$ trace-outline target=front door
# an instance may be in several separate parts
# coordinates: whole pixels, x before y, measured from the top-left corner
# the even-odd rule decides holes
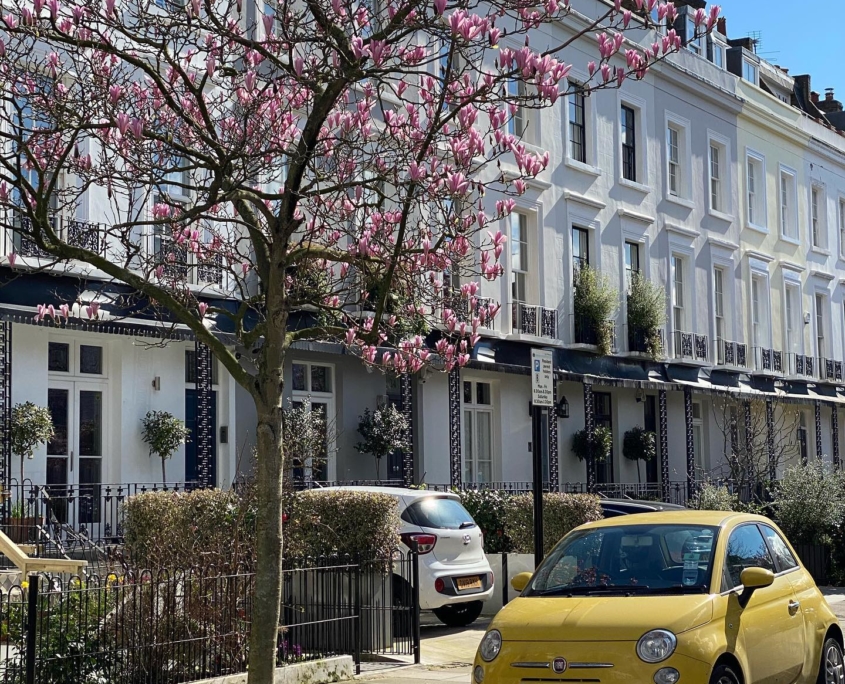
[[[63,523],[91,524],[99,522],[101,513],[100,489],[102,480],[102,466],[105,418],[105,387],[101,384],[82,382],[57,382],[50,382],[48,390],[48,405],[54,425],[54,437],[47,443],[47,464],[46,481],[49,500],[47,514]]]
[[[185,389],[185,426],[189,432],[189,440],[185,446],[185,483],[191,482],[195,483],[199,481],[199,465],[197,451],[198,442],[197,407],[197,391],[193,389]],[[209,467],[209,480],[213,485],[217,484],[216,471],[217,402],[217,391],[211,391],[211,451]],[[168,479],[178,480],[178,475],[168,473]]]

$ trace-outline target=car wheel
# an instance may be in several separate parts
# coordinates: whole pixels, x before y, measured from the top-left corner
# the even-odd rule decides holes
[[[819,674],[817,682],[820,684],[841,684],[845,683],[845,661],[842,648],[838,642],[833,638],[827,638],[823,647]]]
[[[710,684],[741,684],[741,679],[737,674],[733,667],[729,665],[723,664],[716,667],[710,679]]]
[[[432,610],[436,617],[445,625],[451,627],[466,627],[475,621],[481,614],[483,603],[479,601],[450,605]]]

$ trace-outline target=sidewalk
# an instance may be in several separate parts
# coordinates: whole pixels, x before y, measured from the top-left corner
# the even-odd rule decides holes
[[[845,623],[845,587],[820,587],[821,592],[824,594],[831,608],[841,622]]]

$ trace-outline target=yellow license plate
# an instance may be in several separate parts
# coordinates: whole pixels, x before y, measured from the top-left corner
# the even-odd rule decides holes
[[[473,577],[456,578],[456,583],[458,590],[464,591],[462,590],[481,589],[482,587],[481,577],[476,576]]]

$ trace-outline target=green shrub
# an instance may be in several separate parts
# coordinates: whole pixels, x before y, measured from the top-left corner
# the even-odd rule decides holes
[[[386,494],[351,491],[338,491],[324,492],[317,490],[296,494],[291,500],[289,508],[290,519],[285,526],[285,554],[294,557],[339,554],[365,554],[377,558],[388,558],[399,543],[400,521],[396,499]]]
[[[594,428],[592,445],[593,445],[592,455],[596,462],[603,462],[607,460],[611,454],[613,441],[612,432],[610,429],[604,426],[599,426]],[[574,433],[572,437],[572,451],[577,456],[580,461],[586,460],[589,454],[589,448],[590,442],[587,431],[584,429]]]
[[[555,493],[545,493],[543,497],[544,554],[548,553],[564,535],[573,529],[587,522],[598,520],[603,517],[598,497],[591,495]],[[520,494],[509,498],[505,507],[505,532],[512,542],[514,553],[534,553],[533,524],[533,494]]]
[[[842,522],[845,505],[843,501],[843,475],[819,463],[810,463],[789,468],[776,489],[774,505],[775,514],[779,524],[792,543],[812,544],[829,542]]]
[[[476,491],[471,490],[458,492],[463,506],[471,515],[473,519],[479,526],[484,536],[484,549],[486,553],[508,553],[512,548],[512,544],[505,530],[506,515],[505,510],[510,496],[504,491],[483,489]]]
[[[254,499],[250,493],[207,489],[188,492],[147,492],[130,497],[124,504],[125,551],[133,567],[154,570],[162,568],[216,567],[244,565],[253,568],[255,555],[254,542]]]
[[[241,566],[250,570],[255,564],[254,536],[256,515],[254,491],[251,486],[244,486],[237,491],[197,490],[189,493],[149,492],[130,497],[124,504],[125,549],[128,561],[133,567],[155,570],[165,568],[217,568]],[[379,493],[341,491],[324,492],[317,490],[286,495],[285,511],[289,517],[284,526],[284,555],[291,557],[361,553],[378,558],[389,557],[398,544],[399,519],[395,498]]]
[[[649,356],[656,359],[663,355],[663,351],[658,330],[665,324],[666,300],[666,294],[664,288],[657,284],[650,281],[643,275],[639,273],[634,273],[631,282],[630,290],[627,299],[627,321],[630,334],[636,339],[643,339]]]
[[[594,329],[599,353],[605,356],[611,352],[613,344],[613,326],[609,320],[616,309],[618,301],[618,293],[612,286],[607,276],[584,264],[576,272],[574,291],[574,311],[576,318],[576,324]]]
[[[706,482],[701,485],[696,494],[689,502],[688,507],[700,510],[725,511],[739,511],[741,505],[738,497],[730,493],[726,487]]]

